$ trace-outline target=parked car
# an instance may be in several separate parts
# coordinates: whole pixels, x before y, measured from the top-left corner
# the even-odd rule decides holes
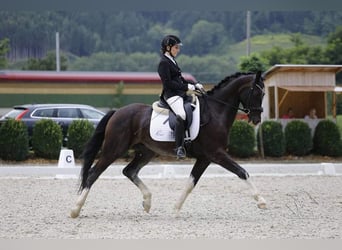
[[[96,127],[98,123],[105,114],[101,111],[93,107],[88,105],[78,104],[27,104],[25,105],[14,106],[12,110],[0,118],[0,124],[6,120],[12,118],[12,119],[21,120],[26,124],[28,128],[28,132],[29,136],[33,136],[32,135],[33,128],[36,122],[42,119],[51,119],[57,123],[61,126],[64,138],[64,142],[68,141],[67,140],[67,133],[69,125],[75,120],[86,119],[90,121]]]

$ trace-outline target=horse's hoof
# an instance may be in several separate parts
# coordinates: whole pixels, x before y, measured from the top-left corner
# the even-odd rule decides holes
[[[175,218],[179,218],[180,214],[180,212],[181,208],[179,206],[175,205],[173,210],[174,214],[174,215]]]
[[[148,213],[150,212],[151,204],[149,204],[145,201],[143,201],[142,204],[143,207],[145,212]]]
[[[142,205],[144,209],[145,212],[148,213],[149,213],[151,206],[151,201],[152,195],[149,193],[150,194],[146,194],[143,196],[143,200]]]
[[[259,209],[267,209],[266,203],[264,202],[260,202],[262,203],[258,203],[257,205]]]
[[[259,209],[266,209],[266,202],[264,198],[262,196],[258,195],[254,195],[254,199],[257,201],[257,205]]]
[[[70,213],[70,217],[73,218],[77,218],[79,216],[79,212],[78,209],[72,209]]]

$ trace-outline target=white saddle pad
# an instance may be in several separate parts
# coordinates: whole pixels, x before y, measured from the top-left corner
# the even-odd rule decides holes
[[[161,141],[170,142],[175,141],[175,138],[174,131],[171,130],[168,119],[169,117],[167,113],[167,115],[162,112],[157,112],[153,110],[152,112],[150,126],[150,134],[153,140],[157,141]],[[196,96],[196,105],[194,110],[193,111],[193,118],[192,123],[189,129],[190,135],[190,137],[184,139],[188,139],[193,140],[198,136],[200,124],[200,106],[198,98]],[[186,135],[188,134],[186,131]]]

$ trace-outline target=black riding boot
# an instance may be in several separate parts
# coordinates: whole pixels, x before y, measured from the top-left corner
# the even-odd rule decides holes
[[[186,154],[184,146],[184,136],[185,132],[184,121],[180,116],[177,116],[176,124],[175,129],[175,133],[176,151],[177,159],[181,159],[186,157]]]

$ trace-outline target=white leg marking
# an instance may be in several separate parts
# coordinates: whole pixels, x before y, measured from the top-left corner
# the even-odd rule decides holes
[[[174,208],[175,210],[176,216],[178,216],[181,208],[189,194],[190,194],[194,187],[194,179],[191,175],[187,182],[186,187],[179,199],[177,203],[176,203]]]
[[[266,202],[264,198],[260,195],[257,189],[253,183],[249,180],[249,177],[246,181],[247,185],[250,187],[252,194],[253,198],[257,201],[257,204],[258,208],[262,209],[266,209]]]
[[[72,209],[70,214],[71,218],[75,218],[79,216],[80,212],[81,209],[84,204],[87,197],[89,193],[90,189],[86,188],[82,190],[82,192],[78,199],[74,208]]]
[[[149,213],[151,206],[151,201],[152,195],[148,188],[147,187],[143,182],[139,182],[138,187],[142,193],[143,195],[143,207],[145,212]]]

